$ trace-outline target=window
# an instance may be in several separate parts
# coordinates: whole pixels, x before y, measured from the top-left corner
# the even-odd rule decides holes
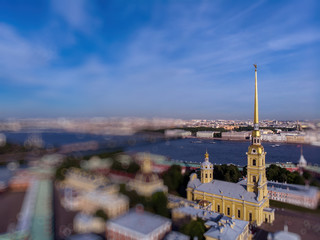
[[[241,216],[241,213],[239,209],[238,211],[238,218],[242,217]]]
[[[254,166],[256,166],[256,160],[254,158],[252,164]]]
[[[251,223],[252,219],[252,213],[249,213],[249,220]]]
[[[228,206],[227,211],[227,215],[230,215],[230,208]]]
[[[217,205],[217,211],[220,212],[220,205]]]
[[[212,178],[212,174],[210,172],[210,178]]]
[[[207,172],[205,175],[206,179],[207,177]]]
[[[251,181],[256,182],[256,176],[253,176],[252,178],[253,180]]]

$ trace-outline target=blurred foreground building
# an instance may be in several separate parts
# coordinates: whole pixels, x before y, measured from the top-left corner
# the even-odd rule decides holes
[[[119,193],[119,186],[115,184],[109,183],[105,177],[95,174],[91,174],[76,168],[72,168],[67,171],[66,175],[65,180],[60,183],[60,187],[64,192],[64,196],[61,200],[62,205],[69,210],[78,211],[82,212],[86,214],[94,214],[98,210],[103,210],[110,218],[115,217],[124,213],[128,210],[129,206],[129,199],[125,196]]]
[[[171,231],[171,220],[148,212],[144,211],[142,206],[138,206],[134,209],[131,209],[128,213],[117,218],[107,222],[106,229],[107,239],[114,240],[122,239],[124,240],[128,239],[133,240],[158,240],[163,239],[166,234]]]
[[[162,178],[161,180],[157,174],[152,172],[152,163],[149,156],[145,157],[141,169],[136,175],[134,179],[128,183],[128,188],[132,190],[135,190],[139,195],[148,197],[152,195],[153,193],[161,191],[167,193],[168,189],[164,184]]]

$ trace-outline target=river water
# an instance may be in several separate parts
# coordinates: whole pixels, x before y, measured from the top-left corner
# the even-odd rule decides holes
[[[152,141],[144,136],[106,136],[86,134],[81,134],[61,132],[44,132],[38,135],[40,135],[46,146],[60,146],[64,144],[89,141],[93,140],[99,142],[104,149],[109,148],[122,148],[130,152],[151,152],[149,153],[164,155],[171,159],[185,161],[202,162],[204,158],[204,154],[207,149],[210,156],[210,161],[215,164],[233,163],[239,165],[246,165],[247,161],[246,153],[250,144],[249,141],[231,141],[187,139],[164,140],[157,138]],[[280,144],[276,147],[274,143],[263,142],[262,144],[267,152],[266,159],[266,163],[277,162],[298,162],[300,157],[300,147],[296,144]],[[303,145],[303,154],[308,163],[316,164],[320,164],[320,147],[308,145]],[[30,132],[5,132],[8,142],[22,143],[30,136]]]

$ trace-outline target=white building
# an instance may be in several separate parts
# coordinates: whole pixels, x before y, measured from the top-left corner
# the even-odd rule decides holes
[[[107,239],[114,240],[119,239],[126,240],[128,239],[133,240],[154,240],[163,239],[166,234],[171,231],[171,220],[148,212],[145,212],[142,207],[137,206],[135,209],[131,209],[128,213],[117,218],[107,222],[106,229]]]
[[[165,137],[187,137],[192,135],[192,134],[190,131],[186,131],[181,129],[167,129],[169,130],[165,130]]]
[[[221,132],[213,131],[198,131],[196,134],[197,137],[200,138],[213,138],[215,133],[219,133]]]

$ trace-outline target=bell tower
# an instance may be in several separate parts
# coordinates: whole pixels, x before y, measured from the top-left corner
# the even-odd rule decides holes
[[[257,66],[258,65],[254,64],[255,70],[255,85],[254,108],[254,128],[252,134],[251,144],[248,149],[247,156],[247,191],[251,192],[255,192],[257,195],[257,200],[260,201],[267,197],[268,193],[267,188],[267,184],[265,164],[265,157],[266,153],[261,143],[261,136],[259,128],[258,105],[258,97],[257,74]]]
[[[209,162],[209,155],[207,151],[206,150],[205,157],[205,161],[201,163],[201,183],[208,183],[212,181],[213,179],[213,164]]]

